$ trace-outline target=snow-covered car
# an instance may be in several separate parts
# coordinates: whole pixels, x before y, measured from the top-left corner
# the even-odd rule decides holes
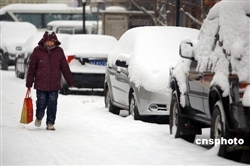
[[[28,68],[30,58],[35,47],[38,46],[38,42],[40,41],[44,34],[45,33],[40,31],[30,36],[24,44],[18,46],[19,51],[17,52],[15,62],[15,71],[16,77],[21,78],[26,78],[26,76]],[[59,41],[60,41],[64,38],[62,37],[69,36],[66,34],[56,34]]]
[[[218,146],[218,155],[230,159],[239,161],[242,155],[245,150],[250,151],[250,27],[250,8],[249,1],[228,1],[224,0],[216,4],[209,12],[200,30],[198,40],[184,39],[180,45],[180,54],[184,59],[178,63],[171,73],[171,88],[173,89],[170,113],[170,134],[173,134],[175,138],[182,138],[193,143],[197,134],[201,134],[203,128],[210,128],[210,139],[208,144]]]
[[[16,65],[15,64],[15,57],[17,52],[16,47],[22,45],[30,36],[34,34],[38,31],[36,27],[32,24],[27,22],[14,22],[2,21],[0,22],[1,26],[1,36],[0,55],[0,61],[1,69],[4,70],[8,70],[8,66]]]
[[[103,89],[104,85],[105,73],[107,62],[107,58],[109,53],[114,47],[117,43],[117,39],[111,36],[103,35],[94,35],[84,34],[86,35],[74,34],[76,35],[71,35],[64,37],[61,41],[61,46],[64,50],[65,55],[69,64],[69,66],[74,78],[75,84],[73,88],[80,88]],[[60,92],[63,94],[69,94],[70,90],[66,83],[64,79],[62,79],[62,88]]]
[[[135,120],[140,119],[144,116],[165,116],[169,115],[169,105],[170,99],[169,94],[171,94],[168,82],[168,75],[170,67],[175,65],[179,58],[179,44],[184,36],[190,36],[191,38],[196,39],[199,31],[195,29],[180,27],[160,27],[156,26],[154,27],[142,27],[130,29],[123,34],[117,45],[108,56],[108,67],[106,72],[105,85],[105,105],[111,113],[119,114],[120,110],[128,110]]]

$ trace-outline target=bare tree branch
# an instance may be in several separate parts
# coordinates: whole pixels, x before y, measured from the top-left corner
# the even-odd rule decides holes
[[[150,16],[154,23],[155,26],[156,24],[156,20],[154,16],[150,13],[142,6],[141,6],[134,1],[135,0],[130,0],[135,6],[146,14],[148,14]]]
[[[184,9],[182,8],[180,8],[180,12],[181,11],[186,15],[192,20],[196,23],[201,26],[202,24],[202,22],[197,19],[188,12],[184,11]]]
[[[206,17],[206,13],[204,7],[204,3],[201,2],[200,4],[201,8],[201,14],[202,12],[201,17],[203,19],[207,18]]]
[[[174,8],[175,10],[176,4],[172,1],[166,0],[144,0],[143,2],[145,2],[146,1],[147,3],[150,7],[152,9],[155,11],[155,14],[150,13],[147,9],[141,5],[142,0],[129,0],[133,5],[146,14],[150,16],[154,23],[154,25],[159,25],[166,26],[167,20],[167,16],[168,12],[166,6],[171,7],[173,11]],[[181,2],[181,6],[180,11],[190,19],[195,25],[194,27],[200,26],[202,25],[202,21],[206,16],[206,12],[205,7],[203,3],[203,1],[195,0],[196,1],[184,0],[182,1]]]

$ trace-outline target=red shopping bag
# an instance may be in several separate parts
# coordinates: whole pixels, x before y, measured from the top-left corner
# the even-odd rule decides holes
[[[23,104],[22,112],[21,117],[20,123],[27,124],[33,121],[33,107],[31,95],[31,90],[32,89],[28,88],[27,91]]]

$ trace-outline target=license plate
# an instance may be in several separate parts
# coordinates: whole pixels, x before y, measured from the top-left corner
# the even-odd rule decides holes
[[[107,65],[107,61],[105,60],[89,60],[89,63],[93,65],[102,66],[106,66]]]

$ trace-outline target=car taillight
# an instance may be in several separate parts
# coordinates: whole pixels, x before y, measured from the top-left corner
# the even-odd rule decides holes
[[[242,99],[243,96],[246,88],[249,84],[250,86],[250,83],[240,83],[240,90],[239,91],[240,95],[240,99]]]
[[[244,89],[245,88],[249,85],[250,85],[249,83],[240,83],[240,89]]]
[[[71,55],[67,56],[67,62],[69,63],[76,57],[74,55]]]

